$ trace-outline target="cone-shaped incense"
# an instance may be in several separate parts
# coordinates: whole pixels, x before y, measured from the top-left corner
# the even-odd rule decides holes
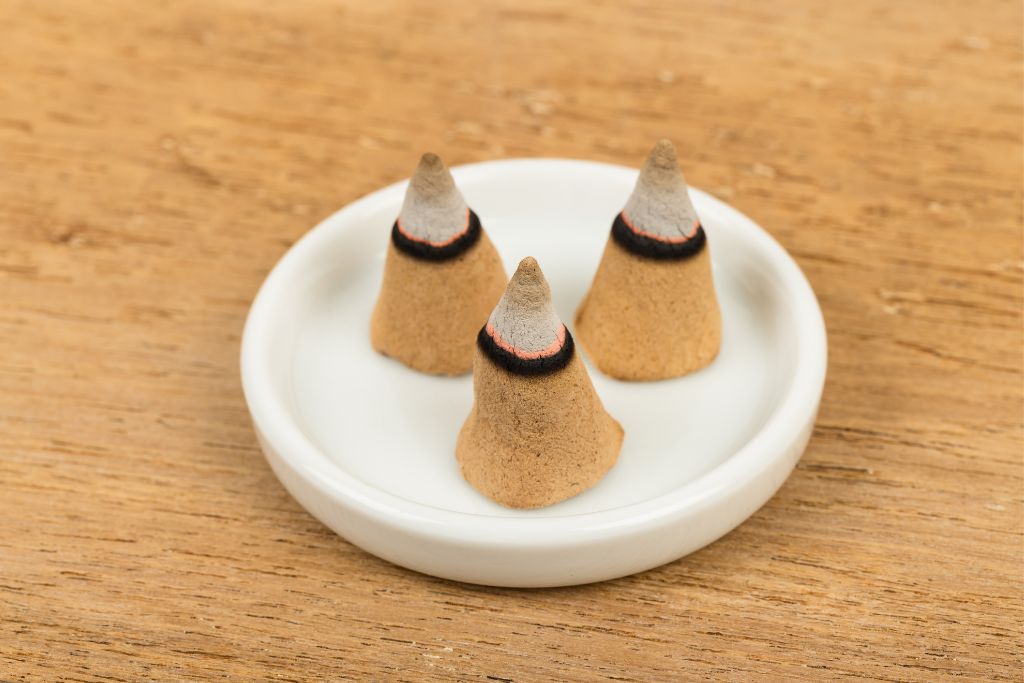
[[[703,229],[688,195],[687,187],[679,169],[675,149],[668,140],[661,140],[650,153],[625,208],[614,220],[610,236],[592,284],[576,315],[576,327],[579,341],[596,366],[607,375],[625,380],[658,380],[686,375],[707,365],[717,356],[721,341],[721,319],[712,279],[709,250]]]
[[[623,439],[623,428],[605,411],[579,355],[575,353],[573,339],[553,308],[549,286],[535,259],[523,259],[494,311],[478,335],[474,364],[474,405],[457,439],[456,454],[463,476],[479,492],[503,505],[514,508],[536,508],[562,501],[590,488],[615,464]]]
[[[507,279],[500,258],[475,213],[468,207],[441,158],[429,153],[423,156],[409,184],[400,214],[393,226],[387,253],[381,290],[371,318],[371,343],[378,352],[396,359],[413,369],[432,374],[456,375],[472,370],[475,334],[502,293]]]

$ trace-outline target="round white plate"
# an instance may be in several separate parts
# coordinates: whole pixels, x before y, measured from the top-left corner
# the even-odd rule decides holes
[[[727,533],[765,503],[787,478],[809,439],[822,391],[826,367],[826,337],[821,313],[811,288],[796,264],[770,236],[742,214],[702,192],[690,191],[709,239],[724,324],[722,352],[711,366],[686,378],[652,383],[626,383],[607,378],[587,363],[605,407],[626,429],[618,464],[593,489],[565,502],[532,512],[506,509],[477,493],[460,475],[454,454],[457,434],[472,405],[472,377],[444,378],[422,375],[372,351],[367,325],[381,279],[385,248],[406,187],[405,181],[374,193],[336,212],[299,241],[274,268],[253,303],[242,342],[242,376],[246,399],[266,457],[284,486],[312,515],[353,543],[396,564],[448,579],[501,586],[560,586],[604,580],[656,567],[698,549]],[[547,159],[525,159],[481,163],[452,169],[457,182],[502,255],[509,274],[524,256],[535,256],[549,279],[558,311],[568,326],[597,266],[614,216],[623,206],[636,180],[636,170],[602,163]]]

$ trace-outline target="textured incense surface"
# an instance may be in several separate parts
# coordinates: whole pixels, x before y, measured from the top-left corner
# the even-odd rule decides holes
[[[415,370],[431,374],[455,375],[467,373],[472,366],[472,350],[477,328],[504,289],[506,277],[500,257],[482,228],[479,218],[468,208],[450,173],[436,154],[426,153],[422,157],[409,183],[400,214],[392,229],[380,291],[370,322],[370,342],[378,352],[393,358]]]
[[[694,255],[683,260],[657,260],[635,254],[624,249],[610,237],[591,287],[576,316],[575,327],[579,344],[600,371],[618,379],[636,381],[653,381],[682,376],[705,367],[717,356],[721,342],[721,317],[712,280],[710,250],[707,246]]]
[[[668,140],[660,140],[646,159],[625,209],[614,219],[611,235],[592,282],[575,318],[581,343],[596,366],[604,373],[622,380],[660,380],[683,376],[707,366],[717,356],[721,343],[721,317],[714,288],[706,237],[686,190],[674,148]]]
[[[528,257],[521,262],[497,305],[487,320],[488,329],[495,337],[503,340],[512,347],[513,351],[525,357],[537,355],[548,355],[556,351],[564,339],[564,325],[555,310],[552,302],[550,288],[535,259]]]
[[[441,261],[425,260],[400,250],[393,241],[389,241],[380,292],[370,320],[370,341],[376,350],[416,370],[430,374],[453,375],[465,374],[472,368],[473,350],[477,332],[504,289],[506,277],[499,255],[485,232],[481,232],[473,246],[453,258]]]
[[[557,503],[593,487],[615,463],[623,440],[623,428],[605,410],[578,354],[573,354],[563,368],[551,373],[527,376],[504,369],[479,349],[474,360],[474,405],[458,436],[456,454],[462,474],[480,493],[503,505],[513,508],[537,508]]]
[[[462,474],[478,491],[501,504],[515,508],[537,508],[565,500],[595,485],[615,462],[624,436],[621,426],[606,413],[582,362],[573,352],[572,339],[553,308],[550,288],[536,260],[529,256],[521,262],[481,334],[474,365],[474,406],[460,433],[456,450]]]
[[[0,4],[0,488],[0,679],[35,681],[324,680],[472,682],[863,679],[880,681],[1019,680],[1021,667],[1021,161],[1021,10],[1019,2],[778,0],[770,3],[717,2],[578,3],[554,0],[495,3],[379,2],[105,2],[9,0]],[[294,502],[263,461],[238,383],[238,343],[248,306],[265,275],[292,242],[340,206],[409,175],[419,154],[431,148],[453,165],[505,157],[567,156],[637,166],[660,136],[675,141],[689,181],[752,215],[795,257],[818,293],[829,331],[829,377],[810,447],[778,494],[739,528],[703,551],[644,574],[604,584],[546,591],[487,589],[433,579],[381,561],[338,538]]]
[[[573,339],[554,309],[549,286],[536,261],[528,256],[520,264],[501,298],[478,335],[478,345],[494,362],[508,370],[521,374],[541,374],[563,368],[574,352]]]
[[[462,195],[456,186],[450,173],[440,158],[436,154],[426,153],[422,157],[409,183],[398,221],[399,227],[408,238],[425,242],[433,246],[441,246],[455,240],[469,229],[469,209]]]
[[[676,150],[670,141],[663,139],[656,144],[642,166],[636,185],[625,206],[623,213],[629,225],[643,235],[668,241],[681,241],[692,237],[699,220],[688,194],[686,184],[679,167]]]

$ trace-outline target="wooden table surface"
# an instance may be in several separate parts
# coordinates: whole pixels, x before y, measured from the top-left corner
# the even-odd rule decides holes
[[[485,680],[642,680],[865,677],[879,680],[1020,679],[1022,643],[1022,19],[1020,2],[639,2],[459,2],[169,2],[1,0],[0,22],[0,680],[104,681],[200,677],[236,679]],[[818,423],[807,453],[780,492],[745,524],[708,548],[651,572],[597,585],[551,590],[489,589],[422,576],[376,559],[328,531],[296,504],[273,477],[256,444],[239,385],[239,337],[248,306],[264,276],[290,244],[335,208],[407,175],[423,150],[437,151],[453,164],[515,156],[565,156],[635,164],[660,135],[676,140],[689,180],[758,219],[795,256],[819,295],[829,329],[831,366]]]

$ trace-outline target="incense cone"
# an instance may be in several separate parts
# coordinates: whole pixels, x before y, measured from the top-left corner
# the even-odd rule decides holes
[[[575,353],[572,337],[553,308],[549,286],[536,261],[528,257],[521,262],[501,299],[478,335],[474,363],[474,405],[457,439],[456,454],[462,474],[473,487],[496,502],[511,508],[536,508],[562,501],[593,487],[615,463],[623,440],[623,428],[605,411],[579,355]]]
[[[706,236],[688,194],[672,143],[662,139],[650,153],[625,208],[615,219],[601,261],[589,291],[578,310],[575,323],[580,342],[596,366],[607,375],[624,380],[660,380],[689,374],[709,364],[717,356],[721,341],[721,318],[712,279],[710,256]]]
[[[430,153],[423,155],[408,187],[400,214],[393,226],[387,252],[381,289],[370,323],[371,343],[377,351],[421,372],[445,375],[464,374],[472,369],[475,335],[502,294],[507,278],[499,256],[476,215],[468,206],[440,158]]]

